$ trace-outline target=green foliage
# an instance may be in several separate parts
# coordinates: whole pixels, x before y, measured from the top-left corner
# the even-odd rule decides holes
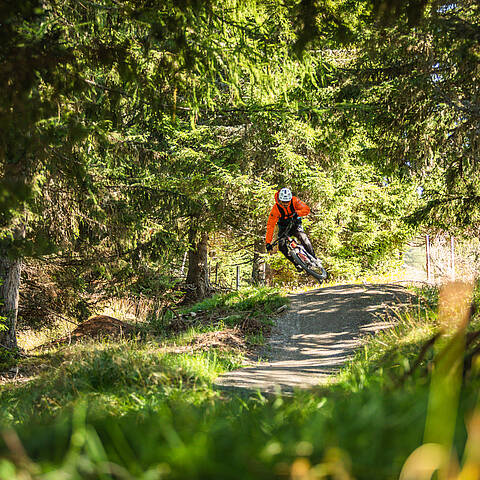
[[[267,478],[291,472],[295,462],[301,462],[312,474],[323,471],[343,471],[359,479],[378,478],[397,478],[403,464],[410,453],[421,443],[427,403],[427,389],[421,388],[385,392],[375,388],[368,388],[346,395],[344,390],[315,394],[298,394],[292,398],[231,398],[226,402],[204,403],[196,407],[177,401],[159,407],[155,414],[87,419],[81,407],[73,417],[45,427],[33,425],[18,431],[27,450],[37,461],[39,471],[53,470],[57,475],[68,470],[74,478],[100,473],[102,466],[109,462],[139,478],[149,478],[152,472],[167,473],[174,478],[198,477],[247,478]],[[464,392],[463,410],[469,412],[476,395],[469,387]],[[456,446],[462,451],[465,440],[465,431],[460,427]],[[75,443],[69,439],[83,440]]]
[[[478,187],[473,180],[478,176],[478,133],[475,126],[478,118],[478,49],[471,32],[478,30],[478,2],[466,0],[446,5],[430,2],[406,2],[403,7],[397,2],[376,2],[380,11],[388,17],[387,25],[370,24],[358,40],[358,49],[345,77],[343,91],[354,102],[355,108],[350,112],[365,126],[374,145],[363,152],[377,166],[402,177],[414,177],[422,189],[422,202],[411,221],[452,230],[478,226]],[[412,29],[413,12],[419,13],[418,24]]]
[[[276,254],[268,257],[268,263],[270,267],[274,273],[272,282],[277,286],[290,285],[294,284],[299,281],[299,276],[295,268],[292,263],[285,258],[281,253],[277,252]]]
[[[129,417],[117,420],[115,426],[109,418],[95,423],[86,423],[80,409],[70,424],[61,423],[55,427],[55,434],[35,444],[35,457],[48,459],[60,446],[68,443],[70,427],[82,440],[81,445],[70,447],[64,462],[56,464],[56,475],[69,468],[76,479],[83,474],[99,472],[102,462],[110,461],[139,478],[148,478],[149,472],[167,472],[174,478],[198,477],[247,478],[266,478],[289,473],[293,463],[299,460],[307,463],[308,467],[315,466],[348,472],[352,469],[356,478],[368,478],[372,476],[393,477],[398,472],[402,462],[421,438],[421,428],[413,421],[421,421],[425,406],[425,398],[413,405],[407,396],[390,396],[386,399],[365,395],[350,399],[339,396],[329,399],[307,395],[300,395],[293,399],[253,400],[248,402],[238,399],[222,404],[195,410],[180,404],[173,404],[154,415],[141,420]],[[402,429],[400,421],[394,421],[382,428],[377,420],[407,409],[415,429]],[[32,427],[30,438],[44,438],[44,430]]]
[[[102,0],[98,3],[64,0],[5,5],[0,58],[4,95],[0,109],[0,158],[5,178],[0,188],[3,248],[7,255],[41,256],[52,276],[43,279],[68,294],[67,309],[56,304],[57,313],[81,318],[89,314],[90,304],[103,298],[147,295],[156,302],[177,286],[184,252],[196,249],[197,239],[208,232],[224,287],[234,285],[234,262],[246,265],[261,254],[266,220],[276,188],[286,185],[313,208],[305,227],[332,278],[352,278],[396,266],[401,248],[414,231],[404,220],[452,227],[451,217],[461,226],[476,224],[477,193],[469,178],[476,178],[475,102],[463,103],[463,98],[476,98],[476,51],[469,34],[475,30],[477,7],[470,1],[461,2],[464,8],[436,9],[428,2],[417,2],[412,8],[393,2],[332,1],[322,6],[310,1],[282,3],[260,0],[248,2],[139,2]],[[18,222],[24,223],[27,238],[13,241],[11,233]],[[242,268],[242,285],[251,281],[251,264]],[[282,264],[282,284],[292,275]],[[415,11],[421,21],[411,29]],[[424,189],[421,199],[416,192],[419,184]],[[451,42],[451,30],[459,34]],[[442,196],[451,185],[453,193]]]
[[[211,383],[218,374],[239,367],[239,354],[220,351],[214,349],[204,352],[177,354],[168,353],[168,348],[142,341],[126,341],[122,343],[88,344],[72,347],[31,358],[23,367],[34,370],[41,364],[46,371],[27,385],[9,386],[0,393],[0,403],[7,405],[13,397],[18,400],[11,407],[4,409],[2,421],[28,422],[35,417],[38,409],[47,420],[60,410],[73,407],[82,399],[86,399],[91,406],[92,414],[105,412],[110,409],[120,415],[134,408],[149,409],[169,398],[184,397],[194,402],[201,402],[212,396]],[[226,294],[219,294],[191,307],[190,311],[224,317],[222,323],[210,328],[198,328],[174,339],[175,345],[182,345],[201,331],[221,330],[225,325],[233,326],[240,325],[248,318],[253,319],[258,323],[259,331],[252,334],[250,340],[252,344],[262,341],[262,328],[268,328],[272,323],[272,316],[278,307],[285,304],[286,300],[276,289],[264,287],[259,289],[247,288]],[[175,317],[163,318],[160,331],[164,333],[168,321]],[[158,319],[151,319],[154,327]]]
[[[405,376],[410,385],[421,386],[428,386],[428,376],[425,371],[425,367],[433,358],[433,352],[429,351],[412,377],[409,377],[409,372],[415,363],[422,348],[435,334],[438,330],[437,315],[431,308],[426,306],[417,310],[397,314],[392,321],[392,325],[384,331],[379,332],[367,342],[363,349],[358,352],[353,360],[340,376],[339,383],[346,389],[350,391],[358,391],[376,386],[382,388],[395,389],[400,387]]]
[[[316,234],[321,238],[320,247],[324,252],[326,265],[334,276],[355,277],[370,271],[385,271],[398,262],[398,253],[407,239],[411,237],[413,230],[406,226],[403,220],[404,215],[415,203],[413,187],[392,179],[382,178],[371,168],[354,164],[345,168],[336,179],[334,186],[335,195],[331,197],[330,208],[312,228],[314,239]]]
[[[297,2],[248,1],[160,2],[49,0],[5,3],[0,6],[0,160],[1,164],[0,201],[1,256],[43,256],[35,267],[37,284],[54,285],[46,303],[75,318],[88,315],[90,302],[114,296],[173,298],[183,256],[206,231],[211,235],[216,259],[232,279],[232,263],[247,262],[259,252],[274,191],[285,184],[313,208],[305,227],[332,277],[352,277],[390,267],[413,230],[404,221],[475,233],[479,226],[478,143],[478,2],[466,0],[439,7],[436,2],[361,1]],[[235,356],[214,352],[174,356],[142,342],[74,348],[37,359],[53,365],[31,383],[1,387],[1,419],[7,425],[18,424],[21,439],[35,463],[0,461],[0,478],[41,474],[77,478],[131,475],[137,478],[261,478],[294,476],[297,467],[319,476],[349,474],[357,478],[396,478],[406,457],[421,443],[427,408],[429,369],[434,358],[429,350],[416,366],[422,346],[436,331],[436,317],[427,309],[397,318],[397,324],[371,341],[340,377],[338,385],[284,399],[218,397],[210,388],[214,376],[239,364]],[[244,323],[246,312],[265,326],[283,300],[275,290],[245,290],[207,299],[192,311],[212,316],[222,312],[222,326]],[[460,412],[469,416],[479,388],[475,371],[465,382]],[[291,268],[278,255],[271,263],[288,280]],[[462,452],[466,434],[460,419],[455,447]],[[14,236],[19,223],[26,229],[25,240]],[[435,306],[436,292],[424,291],[427,302]],[[262,337],[251,335],[250,343],[262,343]],[[60,413],[65,417],[57,423],[51,419]]]
[[[2,346],[1,348],[0,346],[0,370],[3,371],[8,371],[8,370],[16,365],[18,360],[16,355],[14,351],[8,350]]]
[[[16,126],[14,139],[10,127],[1,129],[2,160],[6,173],[3,192],[4,231],[11,231],[15,217],[23,217],[28,234],[19,246],[9,242],[4,248],[19,255],[41,256],[57,273],[48,280],[62,290],[70,277],[69,291],[78,290],[78,298],[70,303],[88,306],[86,297],[138,295],[163,296],[177,280],[183,255],[204,232],[226,238],[216,258],[225,259],[236,249],[243,262],[257,253],[275,188],[288,184],[314,208],[312,237],[334,276],[346,276],[384,265],[407,233],[397,220],[409,210],[393,188],[356,203],[352,193],[341,188],[345,178],[356,179],[354,158],[362,145],[370,145],[360,124],[348,125],[338,104],[338,76],[343,60],[333,53],[337,43],[360,33],[370,8],[359,2],[331,2],[324,8],[262,1],[187,3],[172,0],[159,4],[103,1],[83,5],[66,0],[20,7],[10,4],[2,10],[8,30],[0,49],[5,95],[0,124]],[[301,59],[291,53],[311,43],[321,54],[305,50]],[[381,175],[359,176],[355,184],[377,182]],[[376,218],[364,219],[371,203],[375,203]],[[74,307],[75,317],[89,313]],[[339,211],[339,205],[350,205],[352,210]],[[292,18],[303,18],[296,30]],[[231,280],[232,272],[226,268],[221,272]]]

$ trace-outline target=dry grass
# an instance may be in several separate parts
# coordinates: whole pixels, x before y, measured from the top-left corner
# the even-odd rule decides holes
[[[68,336],[76,328],[77,324],[63,320],[59,320],[52,325],[40,330],[25,329],[17,332],[17,341],[20,348],[26,352],[32,351],[40,346],[53,341],[58,338]]]

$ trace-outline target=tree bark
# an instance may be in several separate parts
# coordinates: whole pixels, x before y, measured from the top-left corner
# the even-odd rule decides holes
[[[208,293],[207,263],[208,243],[208,234],[204,232],[198,233],[197,228],[193,225],[189,231],[189,237],[190,249],[188,253],[188,269],[186,281],[187,287],[187,293],[185,298],[185,302],[202,300]]]
[[[22,258],[10,258],[8,255],[8,248],[5,247],[0,250],[0,279],[1,283],[0,288],[0,322],[3,328],[0,331],[0,345],[5,348],[14,351],[17,349],[16,327],[17,322],[19,294],[21,280]],[[24,238],[24,230],[23,226],[17,227],[14,232],[14,240]]]
[[[5,155],[7,159],[4,166],[2,183],[7,186],[9,196],[15,206],[11,215],[6,216],[5,222],[2,226],[6,234],[1,238],[0,249],[0,346],[16,353],[17,347],[16,328],[18,312],[19,294],[21,280],[22,258],[18,248],[25,237],[26,231],[26,217],[21,214],[25,204],[28,181],[28,167],[29,159],[23,155]],[[7,151],[19,153],[17,146],[9,145],[7,141]]]

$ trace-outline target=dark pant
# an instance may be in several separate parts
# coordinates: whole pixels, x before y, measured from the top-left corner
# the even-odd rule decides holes
[[[308,237],[305,233],[301,224],[293,226],[289,231],[288,234],[289,235],[296,237],[299,242],[304,246],[308,253],[309,253],[316,258],[312,245]],[[286,258],[295,264],[293,260],[289,255],[288,249],[285,242],[279,242],[279,249]],[[279,226],[279,230],[278,235],[279,238],[285,234],[285,227]]]

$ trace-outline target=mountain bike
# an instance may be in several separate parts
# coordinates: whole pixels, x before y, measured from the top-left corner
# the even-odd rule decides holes
[[[307,251],[302,244],[297,241],[294,237],[289,235],[289,233],[293,225],[293,221],[290,221],[282,236],[278,238],[272,245],[272,247],[277,244],[285,244],[289,253],[295,264],[301,267],[306,272],[322,283],[327,279],[328,275],[320,260],[314,257],[309,253]]]

